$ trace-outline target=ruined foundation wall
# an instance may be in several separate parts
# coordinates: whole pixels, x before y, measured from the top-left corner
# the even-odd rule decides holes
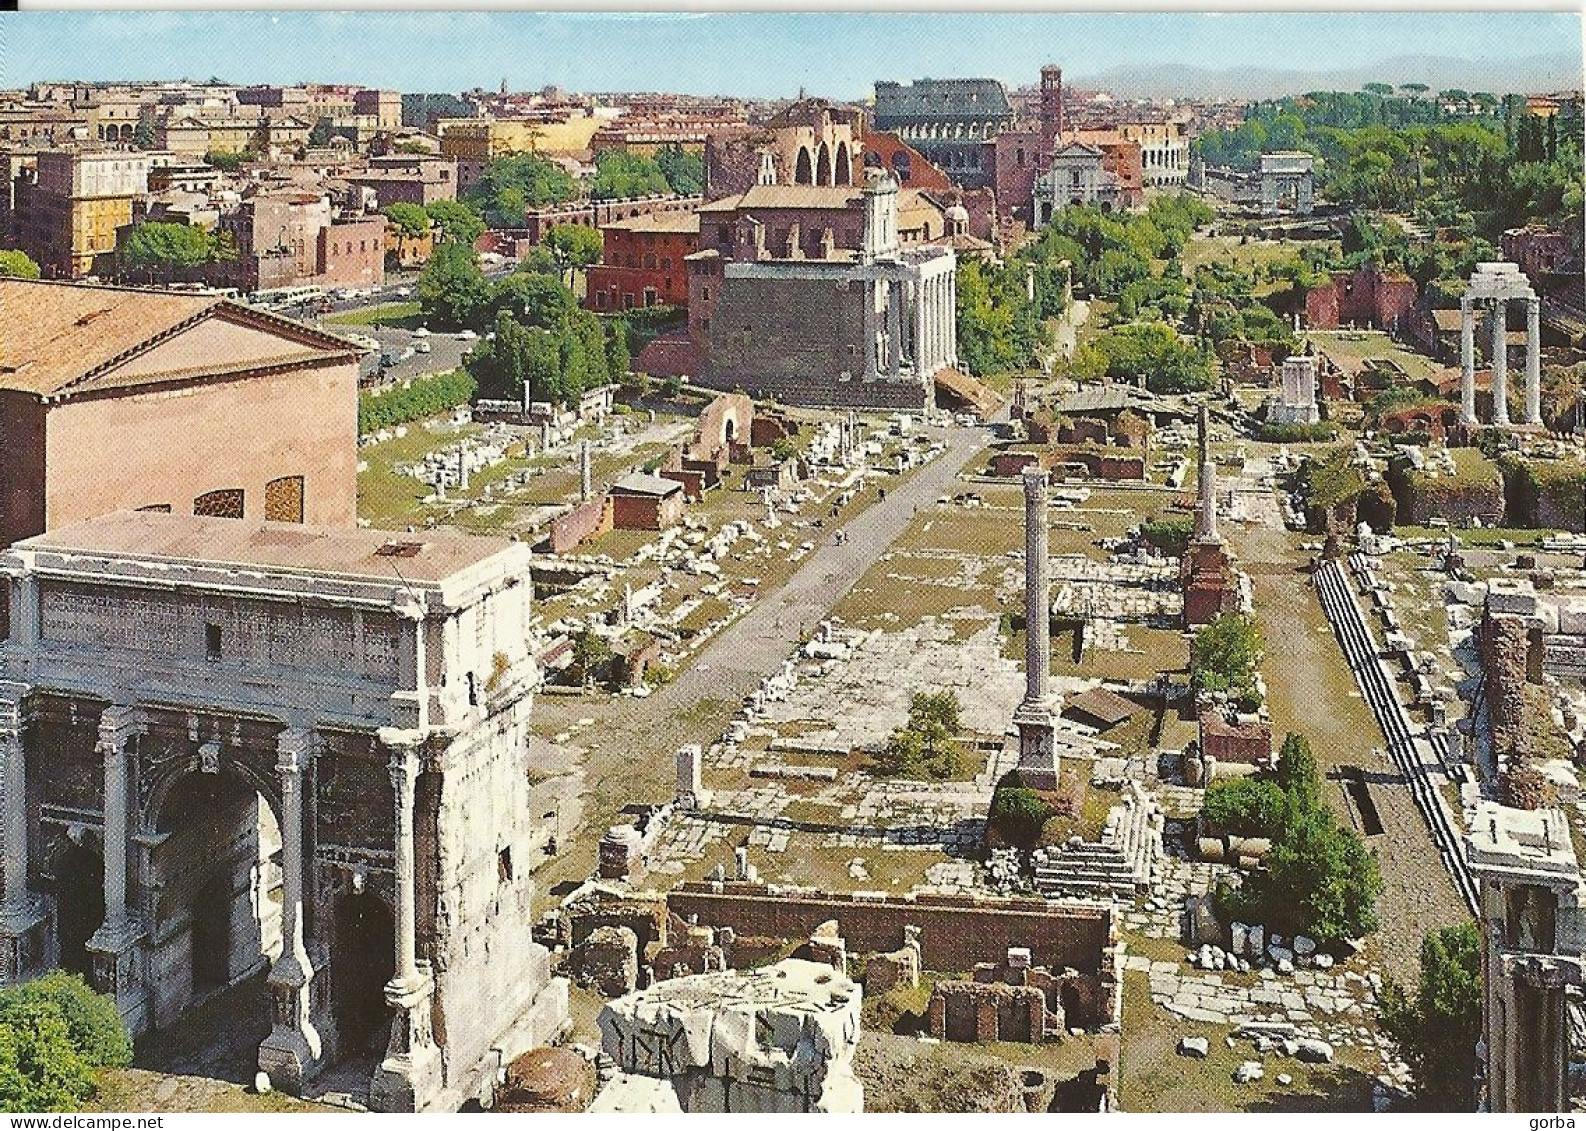
[[[1103,955],[1114,934],[1110,908],[1091,904],[1058,904],[1040,900],[997,900],[947,895],[870,901],[796,892],[785,894],[764,884],[695,882],[683,885],[668,895],[669,909],[683,917],[697,916],[700,925],[731,927],[739,937],[807,938],[819,924],[836,919],[850,954],[893,951],[902,943],[905,924],[920,927],[924,968],[943,972],[968,971],[978,962],[1004,961],[1009,947],[1029,947],[1033,963],[1058,969],[1070,967],[1084,974],[1099,974],[1110,960]]]

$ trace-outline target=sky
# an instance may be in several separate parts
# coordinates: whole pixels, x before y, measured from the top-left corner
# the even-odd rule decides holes
[[[1353,67],[1399,56],[1428,55],[1496,61],[1580,51],[1581,20],[1575,13],[1444,12],[1268,13],[773,13],[283,12],[0,12],[0,88],[46,79],[110,80],[220,77],[231,82],[345,81],[417,91],[458,91],[479,86],[533,89],[552,84],[576,91],[652,90],[781,98],[800,91],[850,100],[867,96],[875,79],[964,76],[999,78],[1013,86],[1033,83],[1041,64],[1057,62],[1071,82],[1122,65],[1183,63],[1218,70],[1246,66],[1320,70]]]

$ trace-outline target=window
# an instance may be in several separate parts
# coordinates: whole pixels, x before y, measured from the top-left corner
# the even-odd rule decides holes
[[[701,290],[702,301],[709,302],[711,297],[709,288],[704,286]]]
[[[213,490],[194,499],[193,512],[195,516],[240,519],[244,517],[244,491],[240,488]]]
[[[300,476],[287,476],[268,481],[265,490],[265,521],[304,523],[304,478]]]
[[[211,623],[205,625],[206,658],[210,661],[217,661],[221,659],[222,651],[222,631],[221,626]]]
[[[147,505],[137,508],[140,512],[161,513],[168,514],[172,512],[172,508],[171,504],[166,503],[162,504],[153,504]]]
[[[498,853],[498,881],[503,884],[510,883],[514,877],[514,872],[510,846],[501,849]]]

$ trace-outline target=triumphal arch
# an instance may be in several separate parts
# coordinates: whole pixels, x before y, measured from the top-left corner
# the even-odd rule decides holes
[[[510,541],[431,533],[417,535],[125,511],[27,539],[0,556],[11,599],[10,639],[0,646],[0,784],[4,865],[0,915],[0,975],[9,984],[58,966],[82,972],[111,995],[133,1032],[167,1026],[215,994],[255,977],[267,982],[272,1017],[257,1060],[277,1088],[300,1092],[331,1064],[365,1066],[370,1106],[379,1110],[452,1110],[486,1087],[503,1060],[557,1037],[566,1024],[566,983],[551,978],[548,951],[531,940],[530,818],[524,752],[537,667],[525,644],[532,589],[526,548]]]

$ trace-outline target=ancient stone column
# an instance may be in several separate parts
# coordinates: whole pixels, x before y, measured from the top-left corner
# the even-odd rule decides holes
[[[1050,585],[1048,561],[1048,473],[1042,468],[1034,466],[1024,469],[1025,527],[1026,696],[1013,717],[1020,736],[1019,772],[1026,785],[1039,790],[1055,790],[1058,784],[1058,763],[1054,740],[1055,722],[1050,700]]]
[[[316,972],[305,939],[304,907],[307,878],[304,848],[304,796],[315,754],[315,736],[313,730],[290,728],[277,735],[277,772],[281,791],[282,885],[282,951],[270,970],[268,981],[275,1007],[273,1031],[259,1047],[258,1064],[276,1088],[298,1095],[319,1066],[325,1046],[312,1014],[311,985]]]
[[[592,475],[591,444],[587,439],[581,443],[580,452],[580,502],[588,502],[592,496]]]
[[[902,289],[900,283],[894,281],[887,284],[888,294],[888,379],[897,380],[901,374],[902,352]]]
[[[395,971],[393,982],[408,988],[419,981],[416,950],[416,922],[414,812],[417,776],[419,772],[419,759],[417,746],[395,748],[388,766],[394,797],[394,866],[396,889]]]
[[[28,689],[24,684],[0,681],[0,788],[3,792],[3,821],[0,825],[0,846],[4,852],[4,899],[0,909],[0,985],[16,985],[28,975],[25,939],[41,920],[39,909],[27,886],[28,858],[28,827],[26,797],[26,760],[24,744],[24,703]]]
[[[1541,406],[1540,349],[1540,299],[1533,295],[1526,300],[1527,322],[1527,343],[1525,363],[1525,402],[1523,423],[1529,426],[1540,426],[1542,422]]]
[[[1492,422],[1495,427],[1509,427],[1506,336],[1506,301],[1500,298],[1494,301],[1492,312],[1492,389],[1493,407]]]
[[[1199,540],[1203,542],[1220,542],[1217,511],[1217,478],[1216,465],[1209,453],[1209,409],[1203,404],[1199,408],[1198,431]]]
[[[98,728],[97,748],[103,759],[103,892],[106,911],[104,922],[86,944],[94,956],[94,984],[100,992],[114,996],[123,1021],[130,1032],[139,1033],[146,1027],[146,1005],[141,985],[137,983],[134,957],[141,929],[128,912],[127,899],[128,849],[130,840],[129,793],[129,744],[142,728],[139,712],[131,706],[113,705],[102,712]]]
[[[1468,293],[1460,299],[1461,327],[1461,424],[1472,425],[1477,424],[1476,403],[1474,325],[1473,297]]]
[[[395,974],[384,990],[387,1003],[395,1012],[386,1054],[370,1081],[370,1108],[379,1111],[419,1111],[435,1101],[441,1089],[441,1056],[433,1037],[430,1014],[434,983],[427,964],[419,964],[416,952],[416,913],[414,819],[416,783],[420,770],[420,736],[410,732],[381,739],[392,749],[389,770],[394,796],[394,868],[396,893]]]

